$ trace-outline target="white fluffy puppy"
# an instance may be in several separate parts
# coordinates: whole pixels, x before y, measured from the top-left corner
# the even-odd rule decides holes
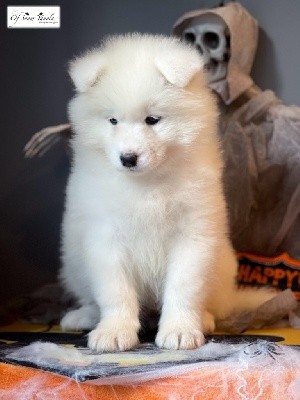
[[[99,48],[89,52],[70,63],[70,74],[78,93],[70,102],[69,115],[75,133],[72,143],[74,158],[67,190],[66,207],[63,224],[62,266],[61,277],[67,290],[76,296],[81,307],[66,314],[60,323],[64,329],[93,329],[89,335],[89,346],[96,351],[127,350],[138,344],[139,314],[143,309],[158,309],[161,314],[156,342],[158,346],[171,349],[188,349],[200,346],[204,341],[204,333],[214,330],[214,318],[223,318],[231,312],[237,302],[237,295],[234,290],[236,260],[228,239],[226,209],[222,186],[222,164],[217,133],[217,111],[215,101],[205,82],[202,62],[196,50],[174,38],[135,34],[110,38]],[[264,300],[254,295],[252,301],[258,303]]]

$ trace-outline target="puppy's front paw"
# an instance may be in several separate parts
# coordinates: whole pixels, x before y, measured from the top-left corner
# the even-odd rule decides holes
[[[199,330],[185,327],[183,324],[176,326],[172,325],[168,326],[162,326],[159,330],[155,342],[158,347],[169,349],[176,349],[181,350],[194,349],[199,347],[204,344],[205,340],[203,333]]]
[[[93,350],[99,352],[122,351],[128,350],[138,345],[139,341],[137,331],[138,333],[138,329],[134,326],[130,326],[130,324],[118,326],[118,324],[105,325],[100,322],[94,330],[89,333],[88,346]]]

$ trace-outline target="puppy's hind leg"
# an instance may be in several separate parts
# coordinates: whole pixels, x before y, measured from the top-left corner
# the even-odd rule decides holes
[[[203,325],[203,333],[206,334],[210,334],[213,332],[214,332],[216,326],[215,323],[215,319],[213,315],[209,312],[208,311],[204,311],[203,316],[202,327]]]
[[[99,321],[99,313],[100,315],[99,307],[95,304],[91,304],[89,305],[84,305],[77,309],[67,312],[61,320],[60,323],[62,330],[88,330],[92,329],[96,326]]]

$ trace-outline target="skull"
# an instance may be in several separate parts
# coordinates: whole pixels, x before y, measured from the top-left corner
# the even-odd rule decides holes
[[[182,38],[196,47],[204,59],[205,67],[207,72],[209,84],[226,78],[227,72],[227,67],[230,56],[230,36],[228,27],[221,17],[210,13],[208,13],[197,17],[193,18],[182,33]]]

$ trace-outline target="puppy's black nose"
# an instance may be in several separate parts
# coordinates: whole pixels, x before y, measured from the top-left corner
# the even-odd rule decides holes
[[[138,155],[135,153],[126,153],[120,155],[120,159],[123,166],[128,168],[135,167],[137,164]]]

